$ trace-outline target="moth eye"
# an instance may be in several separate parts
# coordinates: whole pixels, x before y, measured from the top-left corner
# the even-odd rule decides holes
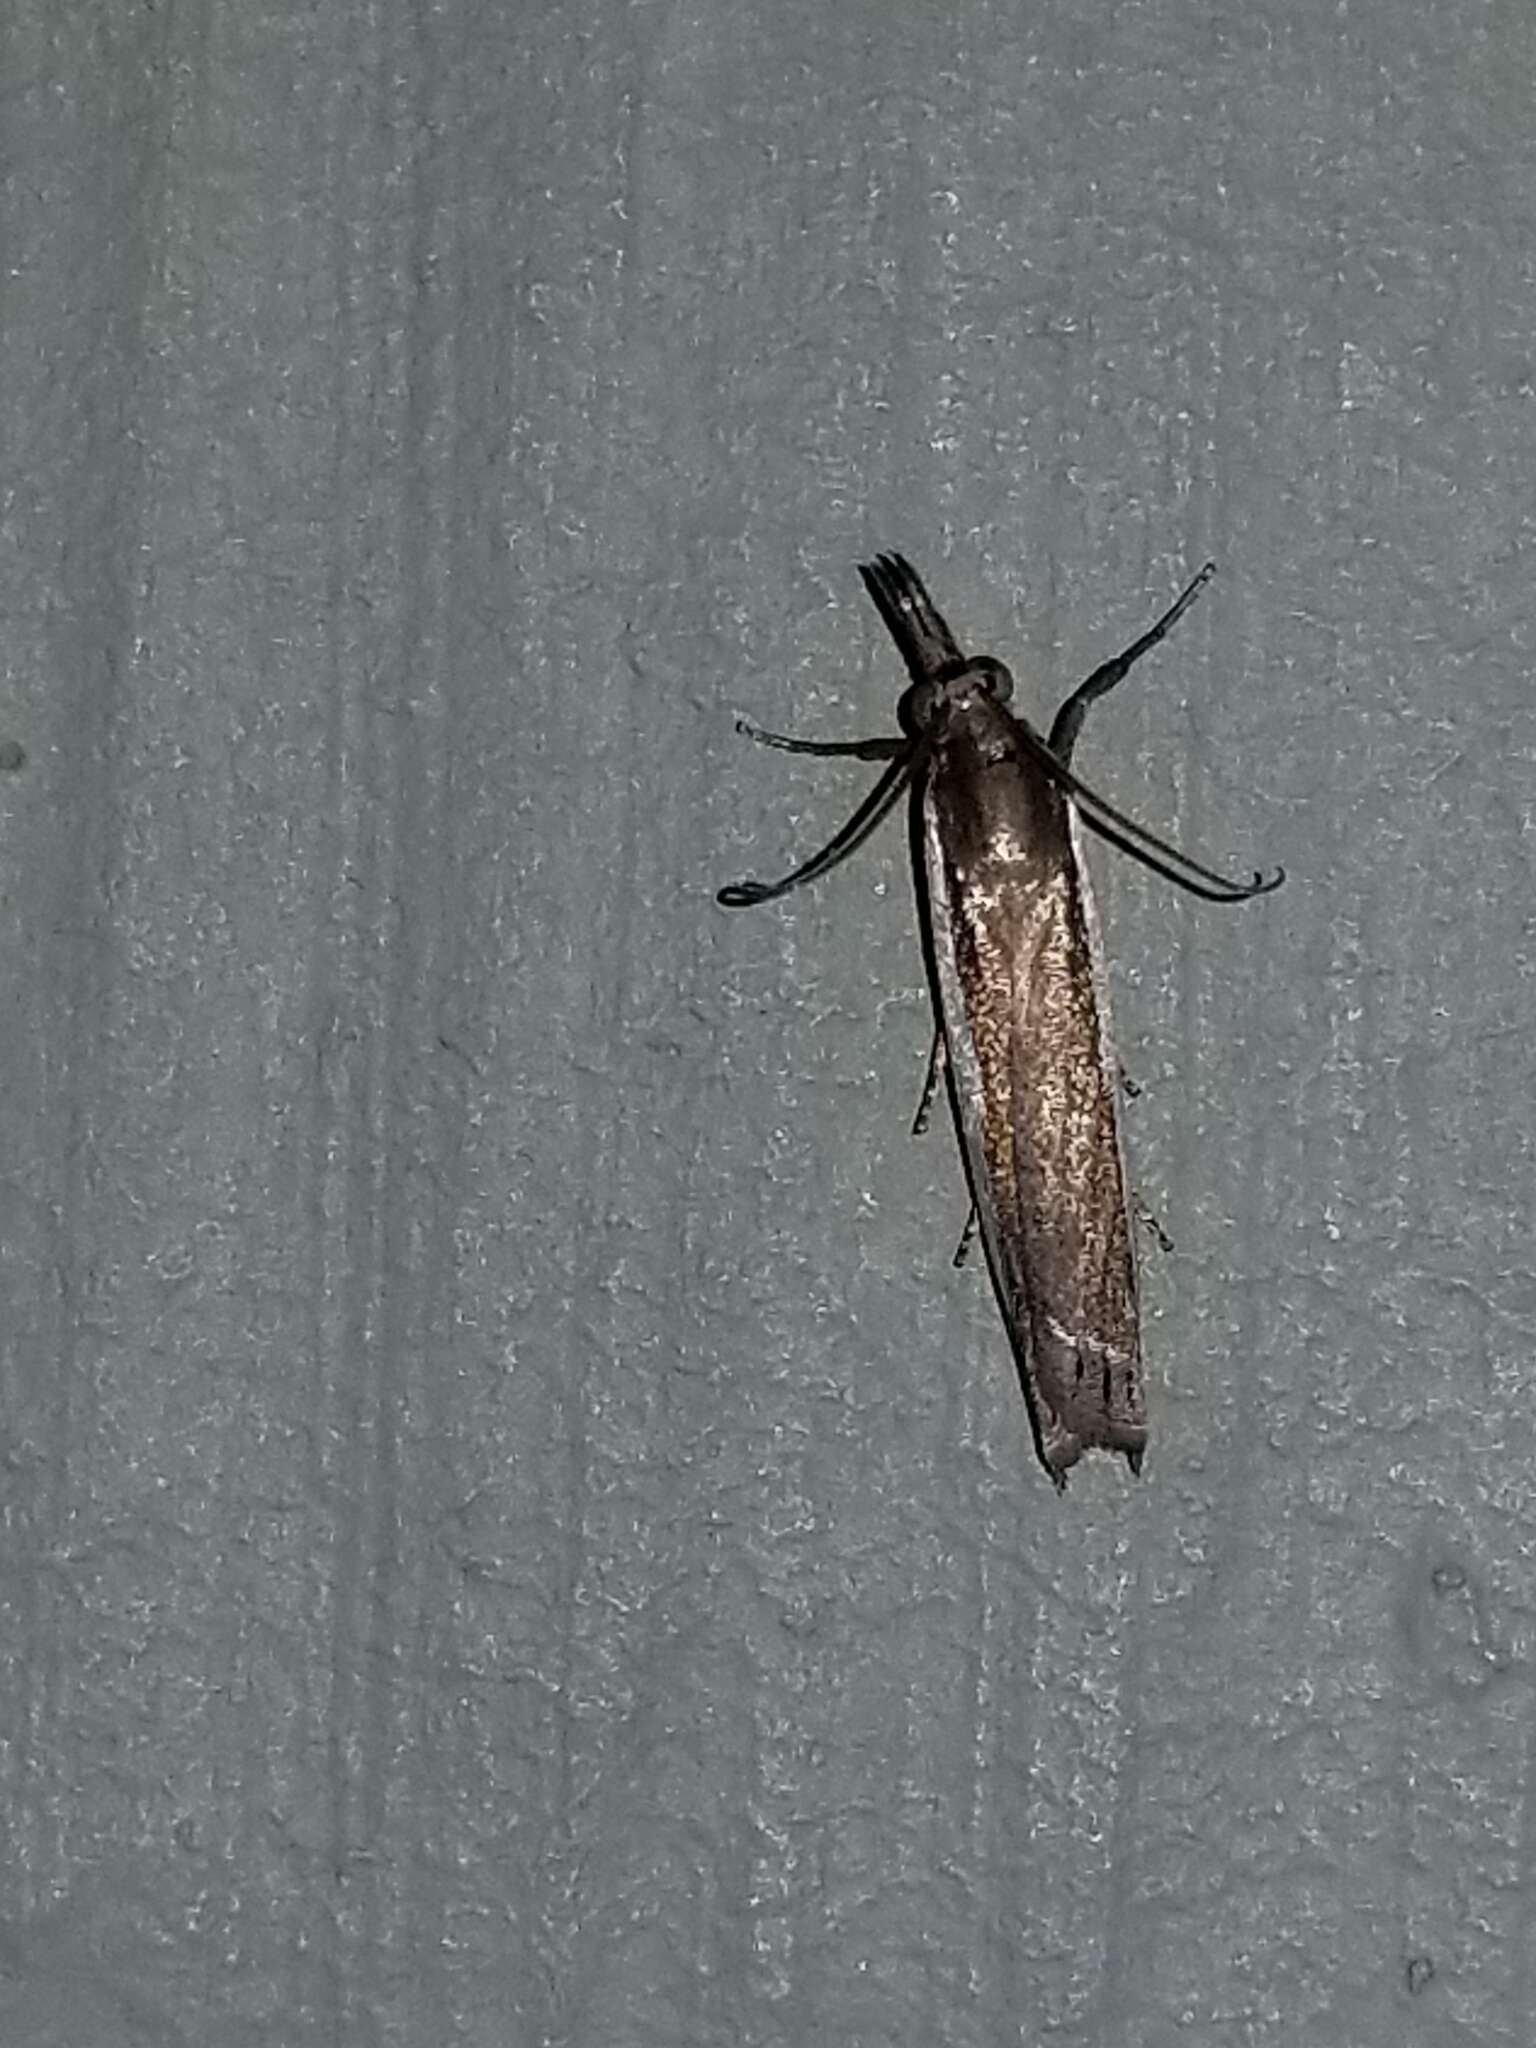
[[[924,732],[932,720],[937,697],[935,686],[931,682],[915,683],[903,694],[898,706],[898,720],[904,732],[911,736],[917,736]]]

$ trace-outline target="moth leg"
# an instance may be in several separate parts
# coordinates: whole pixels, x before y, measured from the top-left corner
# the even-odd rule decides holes
[[[957,1271],[965,1265],[978,1230],[978,1213],[973,1202],[952,1262]]]
[[[1090,704],[1120,683],[1135,663],[1165,637],[1215,574],[1215,563],[1208,561],[1159,620],[1144,634],[1114,658],[1098,667],[1058,709],[1048,740],[1049,749],[1064,763],[1068,763]]]
[[[919,1105],[912,1126],[912,1135],[922,1136],[928,1128],[932,1104],[947,1064],[947,1050],[942,1028],[936,1025]]]
[[[902,740],[881,778],[848,820],[822,849],[786,876],[772,882],[749,880],[720,889],[715,899],[724,907],[746,907],[773,900],[820,877],[849,857],[875,831],[902,796],[913,772],[914,742]],[[886,747],[885,741],[835,743],[824,747],[820,743],[796,742],[747,728],[756,738],[794,750],[837,753],[868,747]]]
[[[811,741],[768,731],[743,718],[737,718],[736,730],[756,742],[784,751],[826,757],[850,757],[865,760],[892,760],[907,751],[911,743],[904,737],[878,737],[862,740],[829,742]]]
[[[1127,1100],[1137,1100],[1143,1092],[1141,1084],[1136,1081],[1122,1061],[1117,1061],[1119,1085]]]
[[[1133,1198],[1133,1207],[1137,1220],[1154,1238],[1163,1254],[1171,1254],[1175,1249],[1174,1241],[1168,1234],[1154,1213],[1138,1193]]]

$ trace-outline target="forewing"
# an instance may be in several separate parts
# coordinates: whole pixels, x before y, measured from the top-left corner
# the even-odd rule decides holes
[[[1064,801],[1013,737],[1016,723],[1001,706],[974,704],[936,739],[923,793],[923,844],[934,963],[957,1120],[990,1268],[1026,1395],[1040,1456],[1057,1481],[1088,1447],[1115,1448],[1137,1463],[1146,1438],[1134,1267],[1116,1119],[1116,1086],[1092,908]]]

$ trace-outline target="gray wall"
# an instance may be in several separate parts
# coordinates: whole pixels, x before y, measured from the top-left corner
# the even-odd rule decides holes
[[[1520,5],[1147,4],[299,5],[14,2],[0,24],[3,743],[5,1049],[0,1420],[0,2039],[12,2044],[570,2044],[570,2048],[1529,2044],[1534,2019],[1532,910],[1535,36]],[[847,814],[867,773],[748,748],[734,714],[823,735],[889,730],[900,674],[854,572],[880,546],[911,554],[966,640],[1009,659],[1036,714],[1148,620],[1208,553],[1222,578],[1084,736],[1082,770],[1136,815],[1219,864],[1287,863],[1284,891],[1238,911],[1197,906],[1111,854],[1099,858],[1137,1182],[1177,1245],[1145,1270],[1154,1439],[1142,1482],[1098,1460],[1058,1500],[1036,1465],[984,1278],[948,1267],[965,1204],[950,1136],[907,1137],[929,1033],[900,831],[786,905],[729,916],[713,887],[790,864]]]

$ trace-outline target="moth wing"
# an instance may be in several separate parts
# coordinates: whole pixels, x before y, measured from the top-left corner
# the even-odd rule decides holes
[[[1116,1118],[1116,1087],[1094,913],[1067,806],[1025,756],[1009,762],[992,744],[980,786],[968,787],[936,768],[924,782],[921,827],[933,973],[948,1056],[952,1103],[987,1260],[1023,1388],[1039,1456],[1058,1484],[1087,1447],[1115,1448],[1137,1464],[1146,1439],[1134,1266]],[[987,830],[993,818],[1009,820],[1007,832]]]

